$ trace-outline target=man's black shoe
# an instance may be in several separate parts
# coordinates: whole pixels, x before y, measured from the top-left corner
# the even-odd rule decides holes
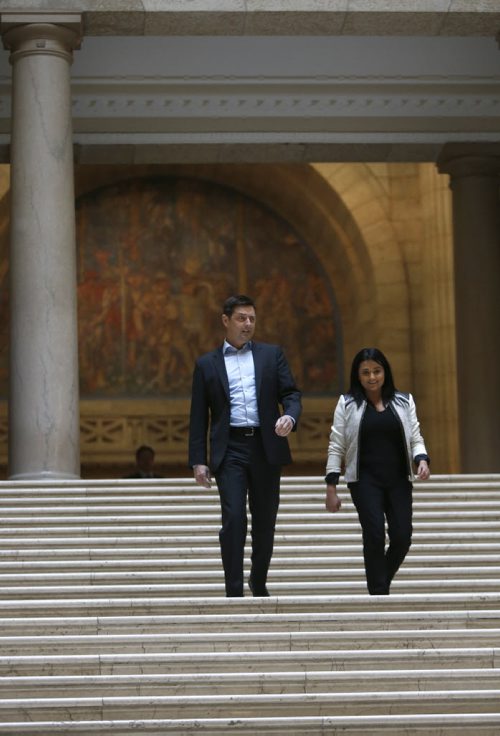
[[[249,578],[248,583],[251,592],[254,598],[255,597],[270,597],[270,595],[265,584],[262,589],[256,588],[254,586],[251,578]]]

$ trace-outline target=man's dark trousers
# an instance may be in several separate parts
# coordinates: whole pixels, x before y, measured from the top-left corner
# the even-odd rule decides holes
[[[246,507],[247,491],[250,512],[252,519],[252,551],[250,576],[254,595],[262,595],[264,591],[273,550],[275,525],[279,504],[279,491],[281,471],[281,465],[270,464],[265,455],[259,430],[252,435],[246,436],[244,430],[232,429],[227,449],[223,461],[215,475],[221,501],[222,517],[222,525],[219,535],[227,596],[234,597],[243,596],[244,582],[243,577],[244,549],[247,531],[247,518]]]

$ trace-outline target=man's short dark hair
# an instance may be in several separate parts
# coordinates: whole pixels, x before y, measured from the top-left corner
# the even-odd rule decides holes
[[[235,308],[239,306],[252,306],[255,310],[255,304],[253,300],[249,297],[241,294],[239,295],[232,296],[226,299],[223,305],[223,313],[229,317],[231,317],[233,313]]]

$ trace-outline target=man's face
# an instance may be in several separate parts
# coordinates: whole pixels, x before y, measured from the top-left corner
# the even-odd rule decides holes
[[[234,347],[238,349],[242,347],[247,342],[252,339],[255,329],[255,324],[256,316],[254,306],[236,306],[231,316],[222,315],[222,320],[226,334],[226,340]]]

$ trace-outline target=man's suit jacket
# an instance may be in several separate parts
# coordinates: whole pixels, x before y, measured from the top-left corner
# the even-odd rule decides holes
[[[189,455],[189,465],[209,465],[212,472],[216,472],[224,457],[228,445],[230,428],[230,403],[229,386],[222,346],[205,354],[196,361],[193,378],[190,420]],[[295,421],[295,430],[301,411],[301,393],[296,386],[282,349],[278,346],[264,343],[251,342],[255,369],[256,390],[262,440],[267,459],[272,464],[284,465],[292,462],[287,438],[276,435],[274,427],[280,415],[279,404],[283,409],[283,413],[290,415]],[[208,448],[207,437],[210,425],[210,458],[208,462]]]

